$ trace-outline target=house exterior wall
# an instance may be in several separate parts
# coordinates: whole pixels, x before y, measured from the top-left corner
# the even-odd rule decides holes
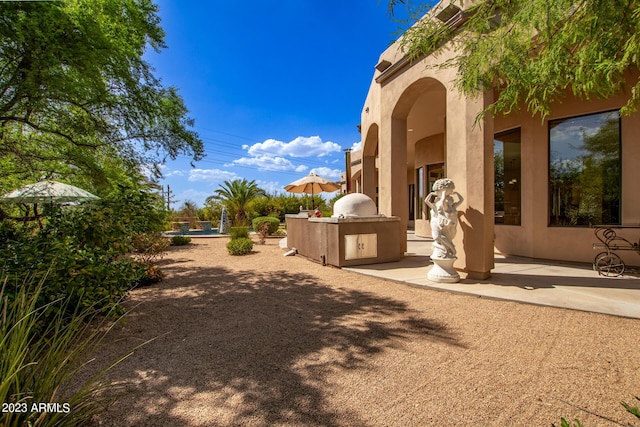
[[[496,132],[521,127],[521,148],[522,162],[521,192],[522,210],[521,226],[499,224],[495,226],[495,249],[500,253],[546,259],[583,262],[592,262],[597,252],[591,245],[597,241],[592,227],[572,227],[548,226],[549,212],[549,175],[549,121],[557,119],[584,115],[619,109],[628,101],[624,95],[604,100],[583,101],[568,95],[561,102],[552,106],[552,113],[543,121],[538,117],[534,117],[522,112],[499,117],[494,120],[494,128]],[[636,141],[640,131],[640,113],[621,117],[622,192],[621,215],[623,224],[640,224],[640,192],[636,189],[640,180],[640,144]],[[636,265],[640,264],[640,258],[635,252],[617,252],[627,264]],[[617,233],[636,243],[640,237],[640,229],[627,229]]]
[[[454,243],[458,249],[458,259],[454,266],[474,278],[487,278],[493,266],[494,252],[557,260],[591,262],[596,252],[591,248],[595,240],[592,228],[548,226],[549,175],[549,120],[617,109],[624,105],[627,98],[623,95],[609,99],[585,101],[566,97],[552,108],[552,114],[543,121],[524,112],[484,120],[476,125],[477,114],[494,99],[495,93],[483,93],[472,99],[462,96],[453,85],[457,70],[432,67],[452,57],[449,50],[409,63],[405,62],[397,42],[382,53],[362,110],[361,125],[363,140],[361,171],[362,191],[375,199],[373,185],[377,184],[379,213],[400,218],[402,230],[413,224],[417,235],[427,236],[431,233],[426,219],[409,218],[408,186],[415,183],[415,167],[443,158],[445,165],[445,176],[452,179],[465,201],[459,208],[459,229]],[[521,129],[521,225],[494,225],[494,134],[514,128]],[[621,127],[622,151],[622,222],[640,224],[640,192],[636,189],[640,181],[640,145],[635,137],[640,134],[640,114],[622,117]],[[621,254],[626,263],[638,265],[640,260],[637,254],[629,252]],[[640,230],[623,230],[620,234],[637,243]],[[628,77],[637,82],[636,74]],[[400,249],[406,251],[406,241]],[[433,143],[440,138],[442,145]]]
[[[412,178],[415,153],[415,141],[408,146],[411,139],[421,135],[409,135],[408,120],[418,121],[412,114],[412,109],[421,97],[430,93],[442,104],[443,117],[422,117],[422,121],[430,121],[440,128],[445,140],[445,154],[446,176],[454,180],[457,189],[465,198],[461,211],[460,223],[462,231],[456,238],[455,244],[459,249],[458,266],[471,277],[487,278],[493,265],[493,201],[491,184],[485,181],[485,176],[493,171],[491,142],[493,138],[492,122],[473,126],[477,115],[491,98],[493,94],[481,94],[477,99],[467,99],[459,94],[453,84],[456,70],[428,67],[448,57],[446,53],[436,58],[426,58],[405,68],[389,78],[381,81],[384,72],[376,71],[362,113],[362,133],[368,137],[363,141],[363,157],[374,150],[368,144],[376,143],[379,159],[379,213],[400,218],[402,227],[406,229],[408,222],[408,185]],[[383,53],[379,61],[401,61],[396,43]],[[377,138],[369,138],[368,131],[373,126],[378,128]],[[406,251],[406,242],[402,242],[402,251]],[[363,162],[363,176],[367,164]]]

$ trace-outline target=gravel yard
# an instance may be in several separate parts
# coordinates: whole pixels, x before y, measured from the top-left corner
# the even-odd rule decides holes
[[[559,425],[561,417],[580,420],[585,426],[639,425],[640,421],[626,412],[619,402],[640,403],[633,398],[640,395],[640,320],[494,300],[412,287],[317,264],[301,257],[284,257],[277,240],[268,239],[266,245],[255,245],[253,254],[233,257],[226,252],[227,238],[193,239],[189,246],[172,247],[160,264],[167,277],[160,283],[133,291],[127,304],[130,311],[125,322],[117,326],[98,355],[96,367],[149,340],[155,338],[113,369],[106,378],[121,385],[126,392],[95,420],[97,425],[114,426],[536,426]]]

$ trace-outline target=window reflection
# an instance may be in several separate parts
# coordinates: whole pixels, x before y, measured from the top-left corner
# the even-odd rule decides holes
[[[521,225],[521,154],[520,139],[521,141],[520,129],[515,129],[510,131],[499,133],[494,136],[494,180],[495,190],[494,194],[495,202],[495,223],[500,224]]]
[[[607,112],[558,120],[549,122],[549,224],[561,226],[587,226],[597,224],[620,224],[621,178],[620,143],[620,119],[618,111]]]

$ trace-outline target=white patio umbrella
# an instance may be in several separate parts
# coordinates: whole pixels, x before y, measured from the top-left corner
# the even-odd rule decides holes
[[[284,187],[286,191],[294,193],[304,193],[312,195],[312,205],[314,202],[314,194],[322,192],[331,192],[339,190],[340,186],[338,183],[330,181],[317,175],[314,173],[310,173],[310,174],[300,179],[295,181]]]
[[[54,181],[41,181],[36,183],[23,186],[6,194],[0,198],[0,202],[11,203],[48,203],[57,204],[73,202],[82,202],[99,199],[98,197],[84,190],[74,186]]]
[[[42,229],[41,217],[38,213],[37,205],[40,203],[59,204],[75,202],[84,202],[99,199],[98,197],[84,190],[74,186],[54,181],[41,181],[36,183],[23,186],[6,194],[0,198],[0,202],[7,203],[11,203],[34,204],[34,218],[29,217],[29,207],[23,220],[26,221],[36,219]]]

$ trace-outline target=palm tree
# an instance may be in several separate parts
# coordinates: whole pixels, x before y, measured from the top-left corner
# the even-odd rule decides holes
[[[224,204],[231,212],[235,212],[235,225],[244,225],[248,224],[246,210],[250,202],[257,197],[265,196],[266,192],[258,187],[254,180],[248,181],[245,179],[237,179],[232,181],[226,181],[220,185],[220,188],[215,190],[213,195],[207,198],[206,201],[215,200],[221,200]]]

